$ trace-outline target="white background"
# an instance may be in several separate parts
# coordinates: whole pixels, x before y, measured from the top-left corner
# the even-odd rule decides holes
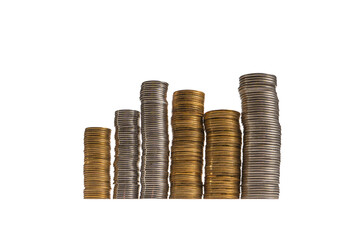
[[[360,18],[358,1],[225,1],[169,1],[75,1],[27,1],[0,1],[0,43],[1,165],[0,169],[1,199],[1,239],[265,239],[359,239],[359,161],[359,67],[360,45],[359,26]],[[83,134],[85,127],[94,126],[113,127],[114,110],[125,108],[140,109],[139,92],[142,81],[154,79],[169,82],[169,104],[176,89],[194,89],[206,92],[205,111],[222,108],[242,110],[237,88],[239,75],[254,72],[263,72],[277,75],[282,131],[281,195],[278,201],[250,200],[83,200]]]

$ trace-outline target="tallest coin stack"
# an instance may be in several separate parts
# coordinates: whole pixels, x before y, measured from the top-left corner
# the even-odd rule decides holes
[[[249,199],[279,199],[280,152],[281,138],[281,128],[279,122],[279,114],[278,99],[276,91],[276,87],[277,83],[276,76],[268,74],[262,74],[248,74],[240,77],[240,85],[239,90],[242,102],[242,121],[244,128],[243,166],[242,185],[242,198]]]
[[[168,175],[169,153],[168,119],[168,110],[167,95],[168,83],[159,81],[147,81],[142,84],[140,93],[141,107],[141,122],[142,144],[142,155],[141,178],[141,198],[167,198],[168,192]]]

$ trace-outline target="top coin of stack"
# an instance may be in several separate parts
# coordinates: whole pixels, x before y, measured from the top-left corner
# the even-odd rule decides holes
[[[135,110],[119,110],[115,112],[115,129],[116,127],[115,138],[116,143],[115,150],[114,173],[114,192],[113,199],[137,199],[139,194],[139,131],[140,133],[139,121],[140,113]]]
[[[279,122],[279,116],[278,99],[275,87],[277,84],[276,76],[267,74],[256,73],[244,75],[240,77],[240,85],[239,90],[242,102],[242,121],[244,128],[243,168],[242,187],[242,198],[261,199],[277,199],[279,195],[280,156],[281,134],[281,128]]]
[[[173,138],[171,152],[171,171],[170,175],[171,189],[171,193],[170,198],[181,199],[201,199],[202,195],[202,176],[203,156],[204,134],[203,124],[204,102],[205,93],[193,90],[181,90],[175,92],[173,95],[172,122]]]
[[[91,198],[100,199],[106,199],[110,198],[110,140],[111,130],[106,128],[96,127],[90,127],[85,129],[84,140],[84,183],[85,187],[84,192],[84,198],[87,199]]]
[[[240,168],[241,162],[240,158],[241,150],[241,135],[239,119],[240,113],[236,111],[228,110],[216,110],[205,113],[206,143],[206,156],[205,179],[205,193],[204,197],[207,199],[234,199],[239,198],[240,188]]]
[[[168,119],[168,110],[167,95],[168,83],[159,81],[147,81],[142,84],[140,93],[141,107],[141,122],[142,144],[142,155],[141,178],[141,198],[167,198],[168,192],[168,175],[169,153]]]

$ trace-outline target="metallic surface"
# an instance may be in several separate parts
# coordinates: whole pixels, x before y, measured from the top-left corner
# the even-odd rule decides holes
[[[106,128],[96,127],[90,127],[85,129],[84,140],[84,199],[106,199],[110,198],[110,154],[110,140],[111,130]]]
[[[170,179],[171,185],[170,198],[177,199],[202,199],[202,179],[203,157],[204,133],[203,123],[204,105],[204,99],[205,95],[203,92],[192,90],[180,90],[173,93],[172,124],[173,138],[171,152],[171,166]]]
[[[209,199],[235,199],[239,198],[240,190],[240,172],[241,162],[240,158],[241,152],[241,135],[239,119],[241,113],[231,110],[216,110],[205,113],[206,145],[206,156],[205,179],[205,193],[204,198]]]
[[[277,81],[276,76],[268,74],[257,73],[244,75],[240,77],[240,84],[239,91],[242,102],[242,121],[244,129],[243,164],[242,175],[242,198],[247,199],[279,199],[280,156],[281,136],[281,128],[279,122],[279,113],[278,100],[276,90]]]
[[[146,81],[142,83],[140,94],[141,106],[141,122],[142,144],[141,184],[141,193],[140,198],[157,198],[166,199],[168,195],[168,176],[169,154],[168,118],[168,110],[167,95],[168,83],[159,81],[151,80],[153,81]]]
[[[119,110],[115,112],[115,139],[116,143],[115,150],[114,173],[114,190],[113,199],[135,199],[139,198],[139,152],[140,142],[139,135],[140,131],[139,122],[140,113],[135,110]]]

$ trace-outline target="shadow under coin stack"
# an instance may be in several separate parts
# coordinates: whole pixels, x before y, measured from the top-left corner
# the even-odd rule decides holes
[[[84,187],[85,185],[84,194],[84,199],[110,199],[110,142],[111,130],[106,128],[96,127],[90,127],[85,129],[84,140]]]
[[[240,168],[241,162],[240,158],[241,152],[241,135],[239,119],[241,113],[230,110],[216,110],[205,113],[206,145],[206,156],[205,179],[205,193],[204,198],[209,199],[238,199],[240,192]]]
[[[115,150],[114,173],[114,192],[113,199],[137,199],[139,195],[139,134],[140,130],[139,125],[140,112],[133,110],[119,110],[115,112],[115,139],[116,143]]]
[[[203,124],[204,104],[205,93],[193,90],[182,90],[174,93],[173,95],[172,122],[173,138],[171,152],[171,173],[170,177],[171,187],[171,191],[170,198],[177,199],[202,199],[202,178],[203,156],[204,134]]]
[[[168,195],[168,175],[169,153],[168,119],[168,104],[166,99],[167,95],[168,83],[159,81],[147,81],[142,84],[140,93],[141,107],[141,122],[142,144],[142,155],[141,178],[141,198],[159,198],[166,199]]]
[[[275,89],[277,84],[276,76],[272,75],[271,74],[248,74],[240,77],[240,84],[239,91],[242,102],[242,121],[244,128],[244,135],[242,185],[242,198],[247,199],[279,199],[280,152],[281,138],[281,128],[279,122],[279,118],[278,97]]]

